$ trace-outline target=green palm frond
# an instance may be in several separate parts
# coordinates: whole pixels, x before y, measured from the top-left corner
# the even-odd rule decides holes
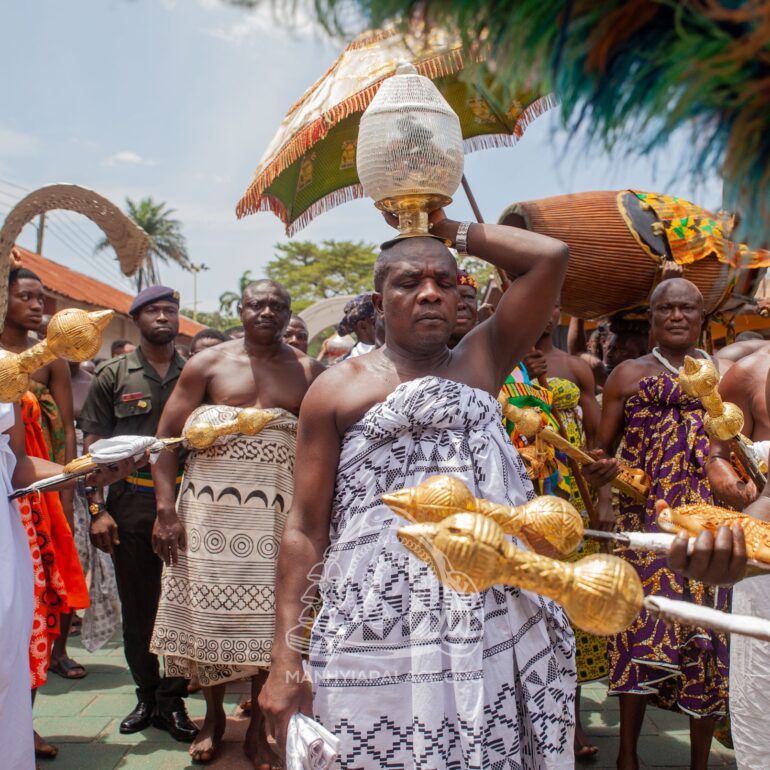
[[[753,246],[770,246],[770,0],[314,0],[313,7],[320,23],[335,34],[347,34],[393,22],[406,26],[413,20],[458,31],[472,48],[482,41],[504,104],[524,83],[539,92],[555,91],[561,102],[564,125],[571,131],[583,125],[592,139],[611,149],[622,141],[644,155],[683,126],[692,130],[693,140],[688,157],[672,159],[672,167],[699,177],[716,170],[724,177],[724,205],[742,213],[739,235]],[[256,5],[258,0],[229,0],[240,5]],[[278,5],[292,10],[293,2],[274,0]]]
[[[143,198],[138,202],[126,197],[126,214],[150,236],[150,246],[146,254],[144,262],[134,278],[138,292],[147,286],[159,283],[160,279],[158,263],[179,265],[184,270],[191,271],[193,267],[189,257],[181,222],[173,217],[175,210],[168,207],[165,202],[156,202],[151,197]],[[95,248],[95,253],[111,247],[109,241],[105,238],[98,242]]]

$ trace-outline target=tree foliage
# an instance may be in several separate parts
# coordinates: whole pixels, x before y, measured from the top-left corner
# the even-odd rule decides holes
[[[168,264],[173,263],[188,271],[192,271],[193,267],[188,255],[185,238],[182,232],[181,222],[173,218],[174,210],[167,207],[166,202],[156,202],[150,197],[143,198],[138,203],[126,197],[126,213],[134,222],[146,232],[150,239],[150,244],[142,264],[134,277],[137,292],[160,282],[158,263]],[[95,253],[112,247],[105,237],[95,246]]]
[[[194,313],[192,308],[183,308],[180,313],[189,318],[194,318],[199,323],[207,327],[224,331],[234,326],[240,325],[240,320],[237,316],[224,313],[217,311],[212,313],[198,311]]]
[[[265,271],[267,277],[284,285],[292,296],[294,312],[299,312],[318,300],[340,295],[355,294],[373,290],[373,269],[377,254],[374,245],[358,242],[326,240],[319,244],[307,241],[294,241],[276,245],[277,254],[267,265]]]

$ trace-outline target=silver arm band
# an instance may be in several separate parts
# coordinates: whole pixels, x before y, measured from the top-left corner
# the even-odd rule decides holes
[[[461,222],[458,227],[457,233],[455,239],[455,248],[460,256],[468,256],[467,241],[468,233],[470,228],[473,223],[471,222]]]

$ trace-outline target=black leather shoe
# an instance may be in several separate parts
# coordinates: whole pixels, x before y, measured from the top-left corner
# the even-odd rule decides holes
[[[199,730],[189,717],[183,705],[181,709],[170,712],[156,712],[152,719],[152,724],[157,728],[168,732],[177,741],[189,743],[193,741],[198,734]]]
[[[124,718],[120,724],[119,731],[124,734],[131,734],[142,730],[148,727],[152,724],[152,717],[154,710],[154,704],[145,702],[139,701],[134,710]]]

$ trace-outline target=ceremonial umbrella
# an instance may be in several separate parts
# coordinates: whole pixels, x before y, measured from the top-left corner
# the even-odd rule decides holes
[[[343,202],[364,196],[356,170],[356,148],[360,118],[384,80],[394,74],[398,63],[412,62],[419,73],[432,79],[459,117],[466,151],[514,144],[532,120],[555,104],[554,97],[523,89],[504,111],[494,106],[502,96],[488,90],[493,77],[482,65],[472,76],[461,77],[467,60],[472,57],[459,39],[437,29],[423,36],[406,35],[392,28],[363,33],[351,42],[335,62],[289,111],[257,167],[253,180],[237,206],[238,218],[260,211],[272,211],[285,223],[287,235],[292,235],[319,214]]]

